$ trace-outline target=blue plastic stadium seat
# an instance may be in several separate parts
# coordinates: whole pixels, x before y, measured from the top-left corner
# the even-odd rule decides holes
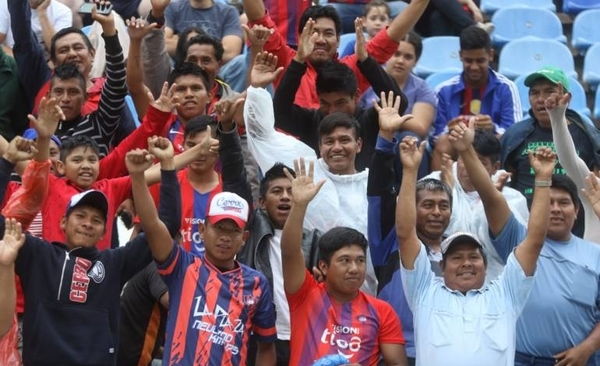
[[[463,68],[460,59],[459,52],[460,46],[458,37],[452,36],[441,36],[437,37],[430,37],[423,40],[423,53],[413,71],[420,77],[425,78],[430,75],[437,72],[461,72]]]
[[[347,33],[341,35],[338,47],[338,54],[342,54],[346,47],[350,42],[354,42],[356,39],[356,34],[354,33]]]
[[[569,90],[571,94],[571,101],[569,108],[577,112],[582,116],[591,117],[591,112],[587,105],[587,99],[585,89],[577,79],[569,76]],[[517,86],[523,108],[524,118],[528,118],[528,112],[530,108],[529,95],[529,88],[523,83],[528,75],[522,75],[515,79],[514,81]]]
[[[594,116],[596,119],[600,119],[600,89],[597,89],[595,94],[594,111]]]
[[[511,41],[502,49],[499,59],[499,72],[509,78],[514,80],[517,76],[528,74],[542,68],[544,66],[549,65],[560,68],[569,76],[578,77],[575,70],[573,56],[567,46],[557,41],[528,36],[523,38]]]
[[[459,74],[459,72],[453,71],[443,71],[441,72],[437,72],[428,76],[426,80],[429,86],[435,90],[437,86],[455,76]]]
[[[563,12],[573,15],[573,14],[577,14],[583,11],[591,9],[600,9],[600,2],[597,0],[563,0]]]
[[[91,25],[87,25],[89,26],[85,26],[81,28],[81,30],[85,35],[89,35],[89,33],[92,27]]]
[[[592,10],[587,10],[580,13],[575,17],[573,25],[572,40],[571,42],[573,47],[579,50],[579,52],[583,54],[590,47],[595,43],[600,42],[600,9],[594,9]]]
[[[133,101],[131,95],[126,95],[125,100],[126,104],[131,114],[136,125],[136,127],[140,127],[140,121]]]
[[[556,11],[556,7],[552,0],[488,0],[482,0],[480,8],[483,12],[488,14],[492,14],[498,10],[505,8],[517,6],[537,8],[540,8],[555,12]]]
[[[498,10],[492,17],[492,22],[495,26],[495,30],[492,34],[492,41],[494,46],[501,47],[512,40],[528,36],[534,36],[546,39],[551,39],[566,44],[567,39],[563,33],[561,21],[555,13],[546,9],[521,7],[512,7]]]
[[[595,90],[600,83],[600,43],[596,43],[589,48],[586,52],[584,60],[583,71],[583,76],[582,80],[589,85],[591,89]]]

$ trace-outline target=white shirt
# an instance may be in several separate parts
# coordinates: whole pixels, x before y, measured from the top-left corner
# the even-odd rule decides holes
[[[273,296],[276,309],[276,320],[277,338],[281,340],[290,340],[291,334],[289,305],[287,299],[284,289],[283,278],[281,252],[281,242],[282,230],[275,229],[274,234],[269,242],[269,257],[273,278]]]
[[[50,23],[56,32],[62,29],[72,26],[72,12],[67,6],[55,0],[51,0],[46,12],[49,19]],[[14,41],[11,29],[10,14],[8,10],[7,0],[0,0],[0,33],[7,35],[3,44],[12,48],[14,45]],[[43,39],[42,30],[37,11],[32,9],[31,12],[31,27],[37,38],[39,43],[43,45]]]
[[[443,278],[435,277],[431,269],[424,245],[422,245],[413,270],[408,270],[401,266],[403,285],[409,307],[413,310],[417,366],[481,366],[487,360],[498,366],[514,366],[516,334],[516,322],[526,302],[533,284],[533,276],[527,277],[515,257],[514,252],[510,254],[504,271],[497,279],[480,289],[469,291],[464,295],[445,286]]]

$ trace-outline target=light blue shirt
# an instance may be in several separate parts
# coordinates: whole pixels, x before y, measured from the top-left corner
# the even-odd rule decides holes
[[[428,366],[481,366],[485,359],[498,366],[514,366],[515,330],[517,319],[528,297],[533,281],[533,276],[527,277],[513,254],[509,256],[507,264],[503,272],[497,279],[480,289],[468,291],[465,295],[458,291],[452,290],[445,286],[443,278],[436,277],[431,270],[430,263],[423,244],[412,270],[407,270],[401,265],[403,285],[408,304],[413,312],[417,358],[417,365]]]
[[[596,325],[600,315],[598,307],[600,299],[599,293],[600,273],[600,245],[582,239],[572,235],[570,241],[560,242],[546,239],[537,264],[536,277],[530,297],[517,324],[517,351],[536,356],[549,357],[579,344],[588,336]],[[527,229],[512,216],[496,239],[492,241],[500,255],[504,256],[523,240]]]

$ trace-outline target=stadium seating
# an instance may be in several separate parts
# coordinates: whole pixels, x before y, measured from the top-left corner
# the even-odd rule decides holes
[[[452,36],[440,36],[438,37],[430,37],[423,40],[423,53],[413,71],[420,77],[425,78],[430,75],[437,72],[462,72],[462,64],[460,60],[459,53],[460,46],[458,37]]]
[[[494,46],[501,47],[512,40],[528,36],[534,36],[546,39],[551,39],[566,44],[567,39],[563,32],[561,21],[555,13],[547,9],[520,7],[511,7],[498,10],[492,17],[492,22],[495,26],[495,30],[491,35]]]
[[[131,96],[129,94],[125,97],[125,101],[128,108],[131,114],[136,125],[136,127],[139,127],[140,125],[138,114]]]
[[[600,2],[597,0],[563,0],[563,12],[573,15],[589,9],[600,9]]]
[[[596,119],[600,119],[600,89],[597,89],[595,94],[594,111],[594,116]]]
[[[87,25],[89,26],[85,26],[81,28],[81,30],[85,35],[89,35],[89,33],[92,27],[91,25]]]
[[[438,85],[459,74],[459,72],[453,71],[444,71],[440,72],[437,72],[430,75],[426,78],[426,82],[427,82],[429,86],[435,90]]]
[[[595,43],[600,42],[600,9],[593,9],[591,10],[587,10],[580,13],[575,17],[573,24],[572,40],[571,42],[572,46],[578,50],[583,55],[587,49]]]
[[[480,8],[483,12],[488,14],[492,14],[498,10],[505,8],[517,6],[523,6],[536,8],[540,8],[555,12],[556,8],[552,0],[489,0],[482,0]]]
[[[509,78],[514,80],[517,76],[528,74],[547,65],[551,65],[562,69],[568,76],[577,77],[577,74],[575,70],[573,57],[569,49],[565,45],[553,40],[547,40],[529,36],[523,38],[511,41],[502,49],[499,58],[499,72]]]
[[[356,34],[354,33],[347,33],[341,35],[338,47],[338,54],[341,54],[345,49],[348,44],[355,41],[356,39]]]
[[[595,90],[600,82],[600,43],[596,43],[587,50],[585,55],[583,69],[583,76],[582,80],[588,84],[591,89]]]

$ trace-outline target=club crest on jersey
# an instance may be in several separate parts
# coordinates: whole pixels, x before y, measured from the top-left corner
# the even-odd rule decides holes
[[[102,262],[98,261],[97,261],[88,273],[88,276],[96,283],[101,283],[105,277],[105,268]]]

